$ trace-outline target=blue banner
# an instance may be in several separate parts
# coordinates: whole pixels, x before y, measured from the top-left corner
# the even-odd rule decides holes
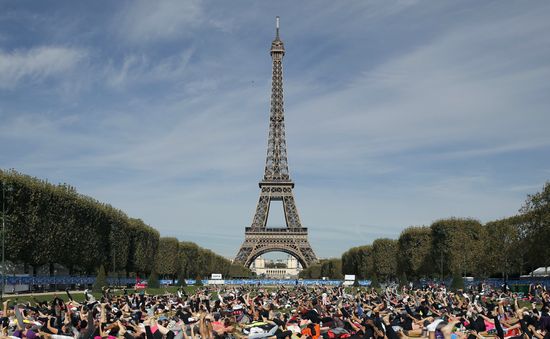
[[[89,285],[95,283],[95,277],[85,276],[74,277],[70,276],[6,276],[6,284],[11,285]],[[270,286],[283,285],[288,286],[299,285],[314,286],[312,285],[338,286],[342,284],[342,280],[301,279],[226,279],[221,281],[226,285],[247,285]],[[528,279],[523,279],[507,280],[508,286],[519,285],[540,284],[550,288],[550,278],[543,279],[530,278]],[[504,279],[484,279],[464,282],[467,286],[476,285],[480,283],[484,283],[497,288],[503,285]],[[106,279],[110,285],[134,285],[136,282],[136,278],[116,278],[110,277]],[[174,284],[172,280],[160,280],[161,285],[179,285],[178,279]],[[370,286],[371,280],[358,280],[359,286]],[[194,285],[197,281],[194,279],[185,279],[186,285]],[[203,285],[209,284],[213,284],[214,280],[202,280]],[[142,281],[146,284],[146,279]]]
[[[85,276],[74,277],[68,276],[6,276],[6,283],[9,285],[51,285],[55,284],[64,285],[88,285],[95,283],[95,277]],[[316,285],[336,286],[341,285],[343,281],[339,280],[289,279],[226,279],[222,281],[226,285],[251,285],[268,286],[283,285],[287,286],[294,285],[305,285],[309,286]],[[136,282],[136,278],[116,278],[110,277],[106,279],[110,285],[134,285]],[[160,285],[180,285],[177,279],[174,284],[172,280],[164,279],[160,281]],[[361,280],[358,285],[365,286],[370,286],[370,280]],[[185,279],[186,285],[195,285],[196,279]],[[203,285],[215,282],[211,280],[202,280]],[[141,282],[146,283],[146,279]]]

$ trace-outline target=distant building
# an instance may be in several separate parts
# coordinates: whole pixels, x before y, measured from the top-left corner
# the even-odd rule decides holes
[[[258,269],[265,269],[265,261],[262,256],[260,256],[256,258],[253,264],[253,268]]]
[[[261,256],[257,257],[250,268],[257,276],[269,278],[282,279],[290,279],[297,278],[299,273],[303,269],[299,264],[297,259],[290,255],[286,258],[286,263],[284,266],[284,260],[266,260]]]

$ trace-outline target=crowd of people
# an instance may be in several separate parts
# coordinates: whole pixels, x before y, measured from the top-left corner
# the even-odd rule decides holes
[[[420,288],[404,287],[388,287],[384,289],[316,286],[270,287],[201,287],[188,294],[182,288],[176,294],[149,295],[145,293],[112,292],[105,288],[102,298],[96,298],[85,292],[86,301],[78,302],[68,292],[51,300],[20,303],[4,302],[0,327],[2,338],[75,338],[218,339],[298,339],[335,339],[339,338],[392,339],[424,338],[435,339],[479,339],[483,338],[550,339],[550,295],[544,286],[538,286],[523,297],[504,289],[491,289],[485,285],[452,292],[443,285],[433,285]]]

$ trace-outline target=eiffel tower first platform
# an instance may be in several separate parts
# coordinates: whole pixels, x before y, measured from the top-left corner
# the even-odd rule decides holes
[[[268,252],[283,252],[294,256],[304,269],[318,260],[308,240],[308,229],[302,226],[295,203],[293,195],[294,184],[289,175],[286,146],[283,101],[283,83],[282,60],[285,53],[284,45],[279,36],[279,17],[277,17],[276,36],[272,43],[270,52],[272,59],[272,91],[267,156],[263,180],[259,183],[260,195],[256,210],[251,226],[245,228],[245,239],[234,261],[249,267],[258,256]],[[278,228],[267,227],[267,223],[271,201],[282,201],[286,226]]]

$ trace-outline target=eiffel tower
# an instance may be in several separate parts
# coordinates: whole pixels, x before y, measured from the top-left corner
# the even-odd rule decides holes
[[[303,227],[300,220],[293,195],[294,184],[289,175],[285,136],[283,97],[283,84],[282,61],[285,52],[284,45],[279,36],[279,17],[276,17],[276,36],[272,43],[270,52],[272,59],[272,88],[270,118],[266,165],[263,180],[259,183],[260,195],[256,210],[251,226],[245,228],[245,239],[234,261],[249,267],[258,256],[268,252],[283,252],[294,256],[304,269],[318,260],[309,243],[307,228]],[[286,227],[267,227],[267,223],[271,201],[282,201],[286,224]]]

